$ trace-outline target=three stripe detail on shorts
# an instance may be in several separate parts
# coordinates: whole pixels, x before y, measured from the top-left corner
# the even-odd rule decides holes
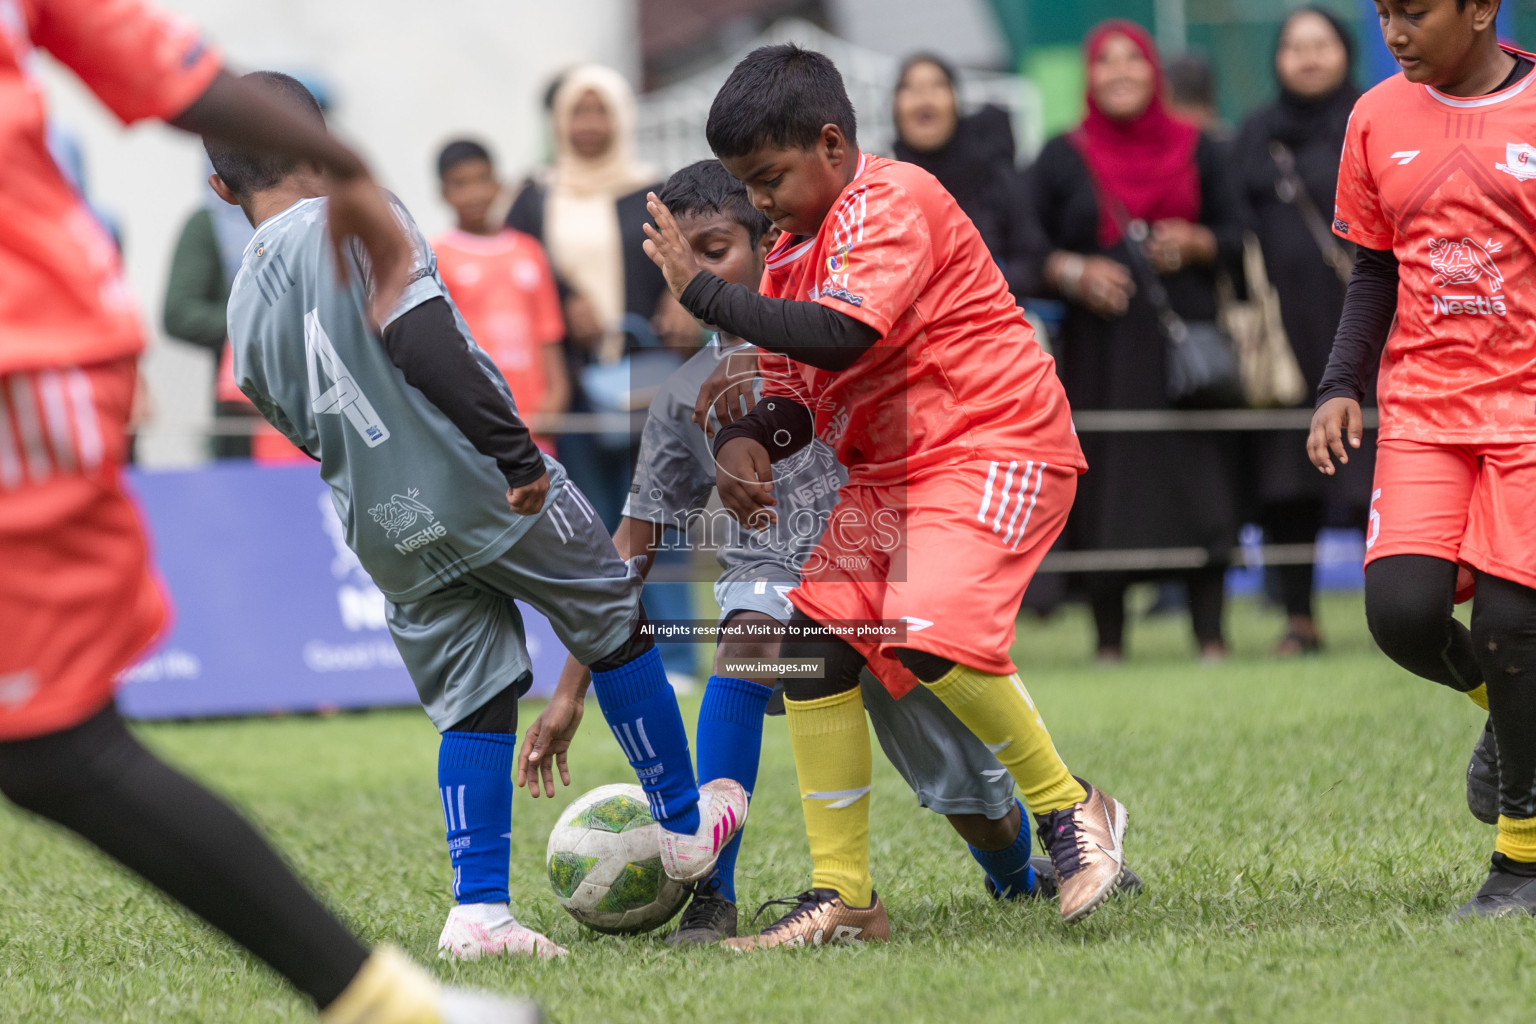
[[[1048,464],[1044,462],[1026,461],[1016,492],[1013,487],[1019,464],[1017,460],[1008,462],[1006,468],[998,461],[991,462],[976,520],[985,525],[990,517],[992,533],[1002,535],[1003,543],[1010,544],[1010,550],[1016,550],[1026,531],[1043,483],[1043,474]],[[992,515],[994,490],[1000,470],[1004,472],[1001,489],[997,499],[995,515]],[[1023,522],[1019,521],[1022,512]],[[1005,516],[1007,521],[1004,533]]]
[[[560,538],[562,543],[567,543],[575,534],[575,528],[566,512],[557,500],[547,507],[550,520]],[[562,496],[569,496],[572,504],[589,525],[595,520],[595,513],[588,501],[575,485],[567,481],[562,490]]]

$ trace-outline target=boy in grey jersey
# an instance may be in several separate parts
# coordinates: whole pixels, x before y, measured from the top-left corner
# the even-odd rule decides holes
[[[351,249],[337,265],[326,239],[324,182],[304,167],[267,176],[215,148],[213,185],[222,197],[243,207],[257,230],[234,282],[228,315],[236,381],[269,421],[319,463],[351,546],[387,599],[387,623],[429,716],[442,734],[438,776],[457,901],[439,942],[441,955],[472,959],[505,952],[550,957],[566,952],[512,918],[507,893],[516,702],[532,680],[517,600],[543,612],[571,654],[592,669],[600,706],[645,789],[661,831],[663,867],[671,877],[691,882],[705,875],[746,814],[746,793],[733,784],[696,787],[682,719],[639,608],[640,576],[618,554],[591,507],[556,462],[535,447],[500,373],[472,338],[436,270],[435,258],[403,206],[394,210],[412,245],[415,260],[403,295],[376,330],[364,312],[370,284],[367,260]]]
[[[756,780],[763,718],[772,690],[773,674],[743,671],[743,665],[777,657],[781,631],[792,610],[785,594],[799,583],[801,567],[820,537],[847,474],[830,449],[818,439],[775,467],[776,523],[748,531],[722,510],[706,511],[717,477],[708,436],[693,420],[700,393],[713,375],[756,377],[755,348],[719,333],[671,376],[653,402],[640,443],[636,474],[614,543],[628,557],[651,555],[671,534],[687,544],[690,532],[715,545],[722,572],[715,587],[721,626],[731,631],[718,642],[697,729],[699,778],[733,778],[751,792]],[[1005,897],[1049,894],[1050,878],[1035,879],[1035,869],[1050,870],[1047,857],[1031,863],[1029,835],[1006,768],[937,698],[920,686],[898,702],[866,671],[863,698],[883,750],[917,795],[921,805],[947,816],[987,872],[988,890]],[[725,280],[755,287],[762,274],[768,220],[748,203],[745,188],[712,159],[674,173],[662,194],[702,264]],[[740,837],[725,847],[711,875],[699,886],[670,941],[677,945],[712,942],[736,935],[735,863]],[[559,692],[525,737],[518,773],[520,783],[530,778],[526,766],[542,764],[545,791],[552,793],[548,753],[553,753],[563,777],[569,710],[579,704],[584,672],[572,661],[562,676]],[[528,785],[536,796],[540,787],[537,770]],[[726,364],[743,360],[745,371]]]

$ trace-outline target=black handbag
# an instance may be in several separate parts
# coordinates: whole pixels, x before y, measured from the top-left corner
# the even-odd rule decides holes
[[[1182,408],[1240,408],[1246,404],[1238,361],[1232,340],[1216,323],[1207,321],[1187,322],[1172,309],[1166,290],[1141,248],[1148,235],[1147,225],[1141,221],[1132,221],[1126,227],[1125,234],[1134,276],[1157,316],[1161,330],[1166,340],[1166,394],[1171,405]]]
[[[1139,288],[1153,308],[1166,341],[1165,393],[1171,405],[1182,408],[1221,408],[1244,407],[1245,399],[1238,362],[1231,338],[1214,322],[1187,322],[1173,310],[1167,293],[1155,269],[1147,258],[1142,247],[1149,235],[1149,228],[1144,221],[1131,219],[1123,203],[1104,189],[1094,176],[1093,185],[1099,203],[1104,204],[1124,236],[1133,276]],[[1093,176],[1085,155],[1084,162]]]

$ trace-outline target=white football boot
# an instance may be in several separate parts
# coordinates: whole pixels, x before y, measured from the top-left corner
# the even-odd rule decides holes
[[[501,955],[524,956],[546,959],[567,955],[568,951],[544,936],[518,923],[512,915],[508,903],[493,904],[462,904],[454,907],[448,917],[438,943],[439,958],[475,961],[484,957]]]
[[[748,798],[745,789],[732,779],[717,779],[699,786],[698,808],[700,823],[697,832],[691,835],[673,832],[663,825],[660,829],[660,850],[663,869],[668,878],[685,883],[698,882],[713,870],[720,852],[743,827],[747,816]]]

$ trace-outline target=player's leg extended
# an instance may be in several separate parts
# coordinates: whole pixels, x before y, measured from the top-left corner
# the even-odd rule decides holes
[[[437,771],[439,807],[445,826],[455,903],[439,936],[439,956],[470,960],[496,955],[559,956],[567,951],[516,921],[509,902],[509,862],[514,788],[511,775],[516,749],[517,701],[531,679],[531,666],[523,643],[521,617],[513,600],[480,583],[473,574],[414,602],[386,604],[387,623],[427,714],[441,733]]]
[[[1031,855],[1031,825],[1027,811],[1015,797],[1012,776],[985,745],[926,687],[917,686],[897,701],[872,673],[863,675],[862,692],[872,728],[886,756],[914,792],[921,806],[944,815],[983,871],[986,891],[996,899],[1054,898],[1057,892],[1055,872],[1047,855]],[[1141,880],[1127,867],[1119,889],[1140,890]]]
[[[813,867],[812,889],[800,895],[787,915],[758,935],[729,940],[727,944],[743,951],[785,945],[810,945],[883,940],[889,936],[889,921],[875,894],[869,868],[868,817],[872,770],[868,728],[858,684],[865,659],[849,644],[828,631],[798,609],[790,619],[781,659],[821,659],[823,672],[813,677],[784,676],[785,708]]]
[[[782,621],[761,611],[735,609],[726,604],[721,626],[739,631],[752,627],[768,631],[754,640],[730,635],[717,645],[713,672],[706,685],[696,733],[698,777],[702,783],[728,778],[740,784],[750,798],[757,782],[764,716],[773,681],[747,665],[777,656]],[[675,945],[707,944],[735,936],[737,928],[735,865],[744,834],[743,829],[721,851],[712,873],[700,883],[668,942]]]
[[[710,873],[721,850],[746,821],[746,791],[728,779],[697,787],[683,719],[653,639],[649,635],[640,599],[642,580],[637,571],[620,559],[609,536],[582,494],[568,481],[550,492],[544,509],[531,528],[501,559],[476,571],[475,579],[540,610],[571,654],[592,671],[592,687],[604,717],[646,792],[654,818],[662,825],[663,866],[670,878],[694,883]]]
[[[904,567],[904,577],[892,573],[881,617],[908,623],[906,639],[882,648],[900,660],[1007,768],[1040,826],[1041,838],[1059,871],[1062,915],[1070,923],[1090,914],[1115,887],[1123,870],[1122,838],[1127,814],[1119,802],[1073,777],[1058,754],[1042,718],[1013,667],[1009,654],[1014,634],[1014,617],[1030,578],[1064,525],[1077,484],[1074,471],[1024,459],[1016,462],[963,466],[908,484],[903,547],[893,564]]]
[[[1453,615],[1458,592],[1459,551],[1467,529],[1477,474],[1476,459],[1463,447],[1388,440],[1379,444],[1366,554],[1365,591],[1367,623],[1382,652],[1408,671],[1467,695],[1483,709],[1487,708],[1483,677],[1469,631]]]

